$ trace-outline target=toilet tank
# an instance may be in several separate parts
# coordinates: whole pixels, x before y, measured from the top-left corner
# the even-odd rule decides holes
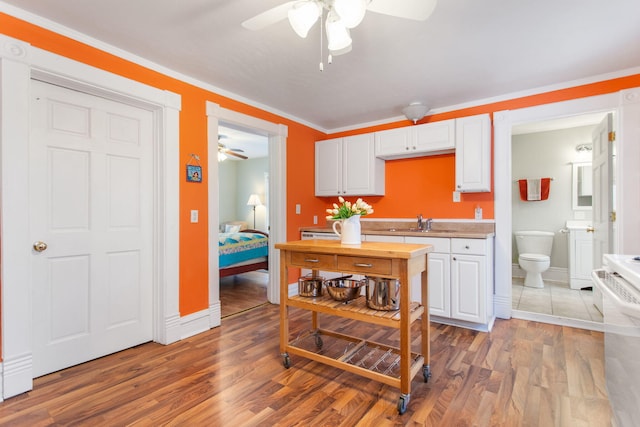
[[[550,256],[553,242],[554,234],[553,232],[541,231],[515,231],[515,236],[517,248],[519,254],[529,253],[540,254]]]

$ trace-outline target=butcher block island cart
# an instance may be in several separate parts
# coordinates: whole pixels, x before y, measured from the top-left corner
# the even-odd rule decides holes
[[[297,355],[360,375],[399,388],[401,393],[397,405],[400,414],[405,412],[409,403],[412,378],[422,370],[425,383],[430,376],[430,353],[427,271],[427,255],[432,249],[431,245],[378,242],[363,242],[358,245],[342,245],[340,241],[322,240],[303,240],[275,244],[281,252],[280,302],[280,347],[284,366],[288,369],[291,365],[290,355]],[[290,268],[310,268],[315,276],[319,270],[400,280],[400,309],[393,311],[374,310],[367,307],[365,295],[346,303],[334,300],[324,292],[321,296],[313,297],[295,296],[289,297],[288,282]],[[369,323],[398,330],[400,337],[398,348],[369,341],[364,337],[358,338],[320,328],[319,314],[325,314]],[[289,306],[307,310],[311,313],[311,329],[306,333],[291,338],[289,330]],[[422,284],[421,291],[423,304],[411,301],[409,278],[421,273]],[[411,325],[417,320],[421,320],[421,354],[411,351]]]

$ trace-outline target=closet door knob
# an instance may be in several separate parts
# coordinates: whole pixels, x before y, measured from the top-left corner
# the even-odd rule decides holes
[[[36,252],[42,252],[46,250],[48,246],[47,245],[46,243],[41,241],[38,241],[33,244],[33,247]]]

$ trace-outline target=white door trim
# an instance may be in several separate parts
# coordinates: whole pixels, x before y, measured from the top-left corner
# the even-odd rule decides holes
[[[237,112],[223,108],[212,102],[206,101],[206,107],[208,122],[208,153],[209,177],[208,197],[209,251],[209,309],[210,327],[215,327],[221,325],[221,318],[218,252],[217,248],[219,216],[218,185],[218,169],[217,150],[211,147],[217,147],[218,139],[218,126],[220,121],[254,129],[268,136],[269,152],[269,171],[270,175],[269,184],[270,203],[269,210],[270,225],[269,232],[269,283],[267,291],[268,302],[279,304],[279,281],[280,261],[279,252],[273,247],[276,242],[286,241],[286,143],[288,132],[287,126],[270,122]]]
[[[34,78],[148,109],[154,113],[154,243],[153,279],[154,299],[154,341],[166,344],[179,340],[180,333],[178,257],[179,167],[179,114],[181,99],[179,95],[145,85],[31,46],[27,43],[0,35],[0,170],[0,255],[2,294],[2,372],[1,395],[4,399],[32,389],[32,300],[30,284],[31,243],[29,239],[28,206],[29,184],[24,170],[28,167],[29,111],[30,81]]]
[[[614,127],[618,131],[616,176],[617,223],[614,239],[617,244],[615,250],[627,253],[638,253],[640,249],[637,239],[625,239],[625,235],[636,236],[640,233],[640,222],[636,214],[640,206],[640,195],[637,191],[637,170],[640,159],[640,129],[637,125],[640,120],[640,87],[614,93],[514,110],[494,112],[494,198],[496,230],[495,259],[495,308],[497,317],[509,319],[512,312],[512,216],[511,208],[513,187],[511,164],[511,134],[513,125],[593,112],[617,111],[618,120]]]

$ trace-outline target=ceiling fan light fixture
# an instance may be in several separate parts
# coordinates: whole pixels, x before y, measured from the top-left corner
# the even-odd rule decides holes
[[[346,28],[354,28],[360,24],[364,18],[367,6],[367,0],[334,0],[333,7],[335,11],[340,17],[343,23]]]
[[[416,124],[418,120],[422,119],[426,114],[429,110],[429,108],[420,102],[411,102],[408,106],[403,108],[402,111],[406,118]]]
[[[294,31],[302,38],[306,38],[310,29],[311,29],[320,16],[322,11],[321,5],[317,2],[313,0],[303,0],[295,3],[288,12],[288,16],[289,22]]]
[[[342,55],[348,53],[352,50],[352,44],[349,44],[349,45],[342,49],[338,50],[330,50],[330,54],[334,56],[337,56]]]
[[[326,21],[326,31],[328,43],[327,47],[332,53],[340,51],[350,46],[352,42],[349,31],[340,18],[333,10],[328,15]]]

